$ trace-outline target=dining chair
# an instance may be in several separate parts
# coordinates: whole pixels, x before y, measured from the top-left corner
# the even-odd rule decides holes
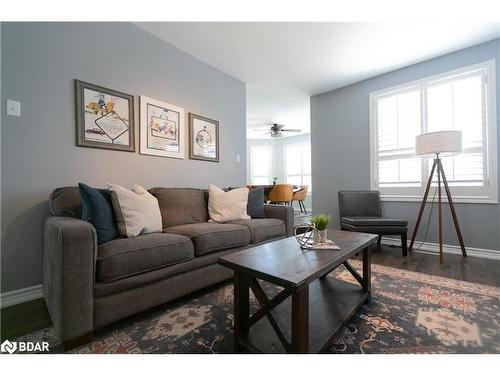
[[[281,204],[282,203],[286,205],[291,204],[293,197],[293,185],[289,184],[276,184],[273,189],[269,192],[268,199],[273,203]]]
[[[306,198],[309,185],[303,185],[297,190],[293,193],[292,201],[292,205],[294,201],[298,201],[299,206],[301,213],[303,213],[307,214],[307,211],[304,202]]]

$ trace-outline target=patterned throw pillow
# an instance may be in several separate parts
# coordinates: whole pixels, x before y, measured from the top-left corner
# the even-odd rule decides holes
[[[119,235],[115,224],[114,214],[111,199],[111,192],[107,189],[99,189],[93,188],[83,183],[79,183],[79,189],[82,206],[82,219],[91,223],[96,230],[98,244],[102,244],[110,241],[114,239]]]

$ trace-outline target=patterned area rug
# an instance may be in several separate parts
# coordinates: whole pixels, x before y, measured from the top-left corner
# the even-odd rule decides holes
[[[372,265],[373,296],[370,303],[364,305],[331,346],[330,353],[500,353],[500,288],[439,277],[377,265]],[[233,293],[232,284],[228,282],[205,290],[171,304],[154,309],[119,322],[96,333],[91,343],[71,351],[77,353],[232,353]],[[52,327],[21,337],[18,341],[48,341],[52,353],[64,352],[55,337]],[[348,271],[341,267],[330,276],[355,283]],[[277,293],[277,288],[267,284],[263,286],[268,294]],[[360,261],[352,261],[353,266],[360,268]],[[253,306],[258,304],[252,299]]]

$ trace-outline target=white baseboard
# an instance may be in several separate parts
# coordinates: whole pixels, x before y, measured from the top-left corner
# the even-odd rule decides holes
[[[0,308],[3,308],[38,299],[43,297],[43,292],[42,285],[37,285],[29,287],[20,289],[0,294]]]
[[[466,246],[467,255],[472,257],[485,258],[485,259],[500,260],[500,251],[496,250],[486,249],[470,247]],[[420,246],[421,242],[416,241],[414,245],[414,252],[417,247],[419,249],[415,251],[436,255],[439,254],[439,244],[429,242],[425,242]],[[460,246],[450,245],[443,244],[443,252],[449,254],[462,255]],[[399,238],[382,237],[381,243],[387,245],[392,245],[401,246],[401,242]],[[410,243],[408,240],[408,247]]]

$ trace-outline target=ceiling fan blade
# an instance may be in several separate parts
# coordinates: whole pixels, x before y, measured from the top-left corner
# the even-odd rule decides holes
[[[301,129],[283,129],[280,131],[287,132],[301,132]]]
[[[261,128],[251,128],[252,131],[269,131],[269,128],[267,127],[263,128],[265,127]]]

